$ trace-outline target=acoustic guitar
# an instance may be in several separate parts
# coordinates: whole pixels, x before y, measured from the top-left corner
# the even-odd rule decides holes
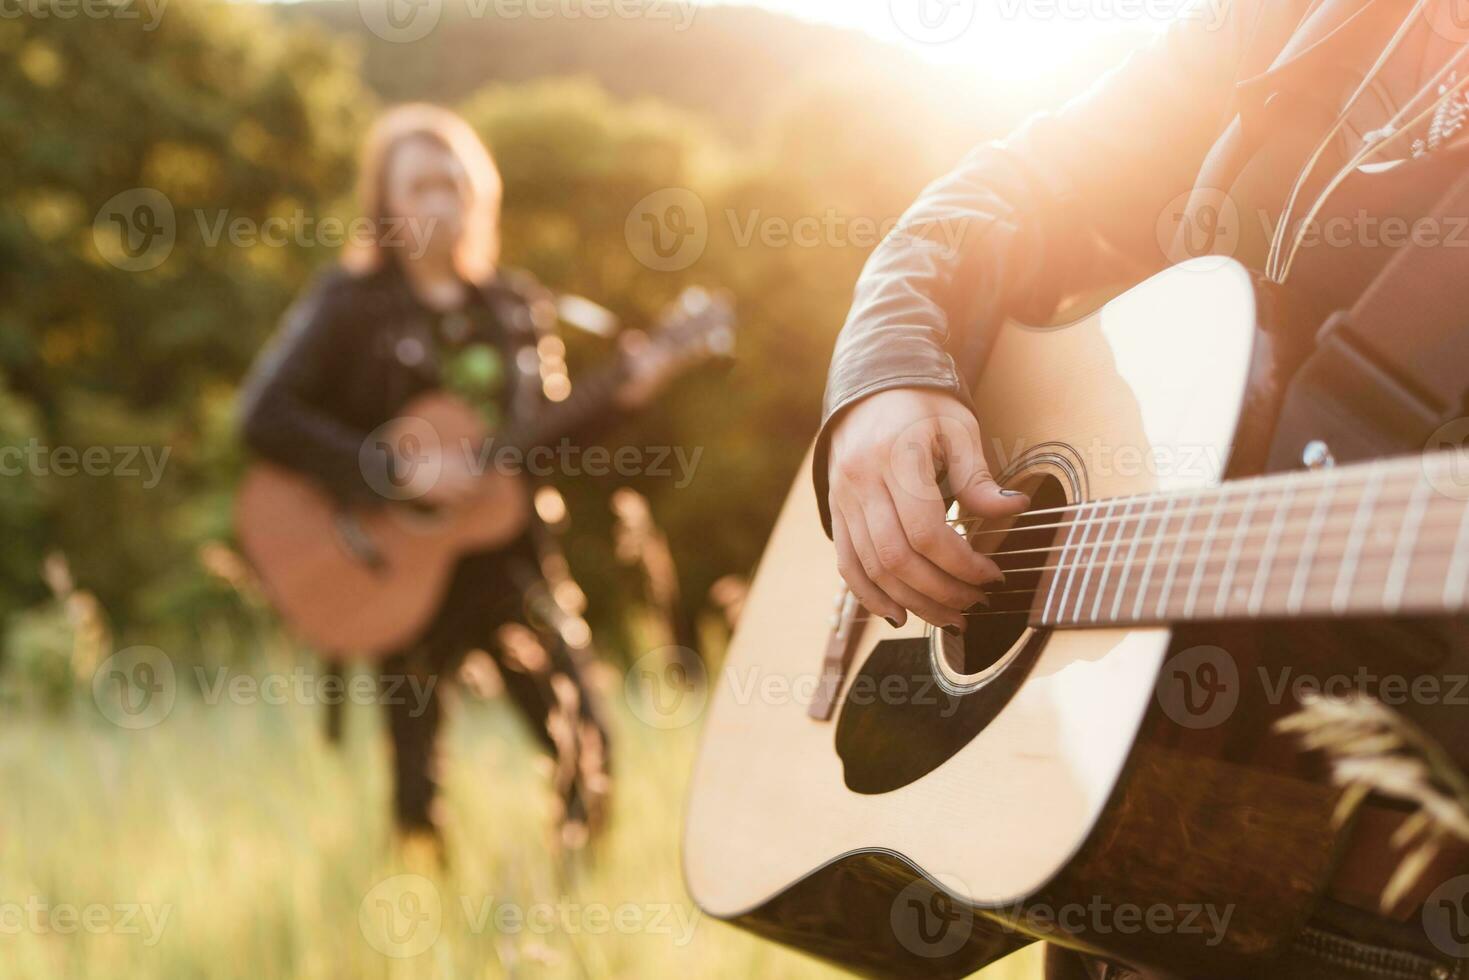
[[[295,634],[327,656],[377,658],[403,648],[421,634],[434,615],[460,556],[504,547],[523,534],[532,516],[528,471],[535,467],[538,453],[609,410],[622,376],[616,367],[582,381],[568,398],[492,432],[476,408],[451,395],[431,392],[410,402],[389,422],[370,435],[362,447],[363,473],[379,498],[366,503],[340,501],[308,477],[274,463],[258,462],[248,471],[236,498],[236,534],[275,608]],[[727,298],[690,288],[663,313],[649,341],[668,349],[681,369],[733,353],[735,318]],[[419,500],[438,475],[438,454],[461,453],[479,478],[479,492],[465,504],[450,509],[424,507]]]
[[[1205,258],[1165,271],[1080,320],[1052,329],[1005,324],[975,390],[988,459],[1001,484],[1030,492],[1034,507],[1012,522],[978,523],[953,515],[973,546],[993,555],[1008,575],[958,637],[911,620],[901,629],[866,614],[843,588],[806,473],[787,497],[712,693],[688,807],[684,846],[687,887],[705,913],[869,974],[963,976],[1037,939],[1172,970],[1185,977],[1241,976],[1299,932],[1331,876],[1343,833],[1331,819],[1340,798],[1322,759],[1271,726],[1298,708],[1295,694],[1253,682],[1258,670],[1287,666],[1319,676],[1342,673],[1342,648],[1270,632],[1355,616],[1362,623],[1463,613],[1469,597],[1469,472],[1457,451],[1330,466],[1329,446],[1312,449],[1313,467],[1260,475],[1260,368],[1268,347],[1257,285],[1240,265]],[[1406,663],[1417,650],[1408,641],[1391,651]]]

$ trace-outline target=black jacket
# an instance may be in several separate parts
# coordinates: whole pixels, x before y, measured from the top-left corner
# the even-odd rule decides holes
[[[364,472],[363,444],[373,430],[392,419],[409,400],[441,385],[432,328],[436,318],[416,300],[396,267],[392,265],[362,277],[336,267],[324,272],[286,314],[277,338],[256,363],[245,384],[242,399],[242,426],[245,443],[261,456],[311,477],[342,499],[379,499]],[[475,318],[477,338],[500,348],[507,369],[508,397],[516,412],[533,412],[545,401],[539,381],[537,340],[555,325],[555,310],[549,294],[525,273],[504,273],[478,290],[489,316]]]

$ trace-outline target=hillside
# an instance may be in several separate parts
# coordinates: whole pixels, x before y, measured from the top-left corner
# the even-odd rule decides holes
[[[488,82],[515,82],[543,76],[589,75],[617,97],[652,97],[712,118],[733,138],[745,137],[812,87],[881,93],[888,106],[903,106],[908,124],[952,130],[966,139],[1003,130],[1021,115],[1055,99],[1054,93],[1073,91],[1116,56],[1116,47],[1065,69],[1065,78],[1051,80],[1040,90],[1024,89],[986,95],[967,72],[928,64],[905,49],[858,32],[810,23],[753,7],[697,7],[687,22],[670,17],[626,19],[494,17],[494,9],[512,9],[488,0],[445,0],[436,27],[421,39],[405,43],[384,40],[365,27],[362,5],[352,0],[307,0],[274,8],[287,20],[312,19],[361,44],[365,80],[384,100],[423,99],[455,103]]]

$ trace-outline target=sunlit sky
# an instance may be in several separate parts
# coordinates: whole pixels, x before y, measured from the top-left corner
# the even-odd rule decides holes
[[[1182,0],[694,0],[703,4],[733,4],[758,6],[810,20],[858,29],[882,39],[904,45],[925,59],[937,62],[965,64],[996,77],[1018,79],[1048,74],[1108,33],[1161,30],[1184,4]],[[1198,16],[1209,16],[1218,4],[1203,3]]]

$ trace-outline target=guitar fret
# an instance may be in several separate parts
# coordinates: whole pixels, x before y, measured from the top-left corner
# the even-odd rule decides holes
[[[1168,600],[1187,539],[1188,530],[1199,501],[1199,496],[1195,495],[1191,500],[1190,507],[1179,532],[1178,543],[1174,550],[1165,578],[1156,611],[1159,618],[1164,615]]]
[[[1103,574],[1099,584],[1096,597],[1091,614],[1092,621],[1097,622],[1101,604],[1105,594],[1106,585],[1109,577],[1116,552],[1126,530],[1128,516],[1132,510],[1133,502],[1129,500],[1121,516],[1117,534],[1114,538],[1103,567]]]
[[[1276,508],[1276,513],[1268,532],[1264,551],[1252,587],[1249,605],[1249,613],[1253,616],[1259,616],[1264,596],[1264,591],[1279,543],[1279,538],[1289,512],[1295,488],[1296,479],[1287,479],[1281,499]]]
[[[1121,575],[1109,618],[1116,619],[1123,601],[1134,558],[1140,543],[1143,538],[1148,516],[1148,508],[1145,504],[1137,526],[1134,530],[1132,541],[1121,569]]]
[[[1428,501],[1429,486],[1425,478],[1416,479],[1413,491],[1395,549],[1387,583],[1384,589],[1383,603],[1388,612],[1396,612],[1401,605],[1410,560],[1412,556]]]
[[[1356,508],[1346,550],[1339,571],[1331,602],[1333,611],[1340,613],[1344,608],[1357,567],[1364,536],[1376,498],[1383,481],[1382,469],[1374,467],[1367,486]]]
[[[1335,489],[1334,481],[1330,474],[1320,490],[1319,498],[1313,511],[1305,542],[1298,560],[1291,591],[1286,608],[1293,614],[1299,612],[1304,594],[1306,580],[1329,505]]]
[[[1446,609],[1456,609],[1462,605],[1469,585],[1469,508],[1461,501],[1462,513],[1449,568],[1446,573],[1442,600]]]
[[[1081,608],[1087,596],[1087,591],[1103,541],[1101,540],[1110,528],[1107,522],[1115,507],[1115,503],[1109,503],[1103,512],[1097,525],[1099,529],[1098,540],[1093,546],[1093,551],[1089,560],[1078,592],[1075,606],[1072,615],[1072,619],[1079,622],[1081,618]]]
[[[1073,555],[1072,564],[1066,571],[1067,579],[1057,611],[1058,622],[1066,620],[1065,610],[1080,564],[1084,558],[1088,540],[1092,531],[1097,525],[1097,508],[1094,504],[1090,515],[1082,521],[1082,536]]]
[[[1397,612],[1422,609],[1429,587],[1442,592],[1437,598],[1448,610],[1469,606],[1469,503],[1439,506],[1426,459],[1399,459],[1314,473],[1283,474],[1179,494],[1162,492],[1077,506],[1057,563],[1047,569],[1052,579],[1038,623],[1070,625],[1285,614]],[[1450,547],[1447,521],[1458,529]]]
[[[1139,619],[1147,593],[1147,586],[1152,574],[1155,560],[1165,533],[1168,519],[1174,507],[1175,499],[1169,496],[1166,502],[1166,506],[1144,567],[1144,574],[1140,583],[1136,603],[1132,614],[1134,619]]]
[[[1051,607],[1062,577],[1068,572],[1067,557],[1072,550],[1079,530],[1083,532],[1084,538],[1085,522],[1080,516],[1085,506],[1081,504],[1078,508],[1078,519],[1072,522],[1066,536],[1066,541],[1058,558],[1047,594],[1047,600],[1042,613],[1042,622],[1053,622],[1050,618]],[[1064,610],[1065,599],[1064,594],[1060,605]]]
[[[1215,616],[1222,614],[1244,542],[1247,540],[1250,520],[1260,495],[1260,483],[1256,482],[1252,487],[1243,512],[1234,532],[1234,540],[1227,559],[1221,582],[1217,590],[1214,611]]]
[[[1204,572],[1207,567],[1207,557],[1221,520],[1231,499],[1227,493],[1221,493],[1215,504],[1214,514],[1204,535],[1199,556],[1195,562],[1195,569],[1185,603],[1183,615],[1187,618],[1192,616]]]

